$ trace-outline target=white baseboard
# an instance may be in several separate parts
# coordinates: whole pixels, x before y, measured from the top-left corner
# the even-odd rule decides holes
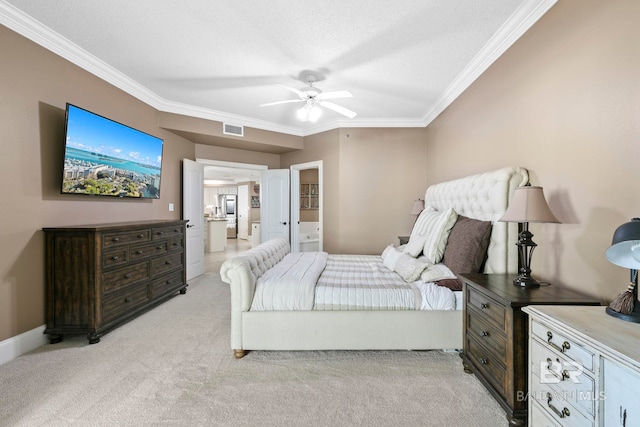
[[[0,365],[8,362],[16,358],[21,355],[33,350],[47,343],[47,337],[44,333],[45,325],[43,325],[23,333],[0,342]]]

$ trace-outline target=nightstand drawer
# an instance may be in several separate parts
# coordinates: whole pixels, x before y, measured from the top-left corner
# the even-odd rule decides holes
[[[581,364],[586,371],[594,372],[594,354],[583,347],[573,340],[556,330],[536,321],[532,325],[532,335],[541,341],[547,346],[564,355],[569,359]]]
[[[466,347],[467,345],[466,355],[483,374],[484,378],[489,381],[498,392],[504,394],[505,390],[506,368],[498,358],[490,351],[477,342],[476,339],[466,337]]]
[[[473,289],[467,288],[468,290],[467,296],[468,296],[467,306],[475,309],[479,311],[485,319],[495,324],[498,329],[505,331],[505,307],[497,301],[482,293],[478,292]]]
[[[482,342],[485,346],[491,349],[502,358],[503,364],[506,351],[506,337],[503,331],[498,329],[494,326],[484,321],[482,316],[474,311],[468,309],[467,314],[467,335],[473,337],[478,341]]]

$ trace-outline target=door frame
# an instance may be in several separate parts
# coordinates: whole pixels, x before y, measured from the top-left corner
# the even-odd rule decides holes
[[[318,214],[319,228],[319,251],[323,251],[323,211],[324,207],[323,194],[323,160],[290,165],[291,193],[291,199],[290,204],[291,208],[290,221],[292,225],[291,230],[291,245],[292,251],[299,252],[299,237],[300,207],[300,199],[299,195],[300,183],[300,171],[310,169],[318,169],[318,193],[319,210]]]

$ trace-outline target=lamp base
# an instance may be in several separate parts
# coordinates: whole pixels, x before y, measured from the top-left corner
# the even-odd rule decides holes
[[[626,314],[618,312],[614,310],[609,307],[606,307],[606,313],[609,315],[623,320],[632,322],[636,323],[640,323],[640,312],[633,311],[633,312]]]
[[[525,288],[536,288],[540,286],[540,283],[536,280],[530,276],[521,274],[514,279],[513,281],[513,285]]]

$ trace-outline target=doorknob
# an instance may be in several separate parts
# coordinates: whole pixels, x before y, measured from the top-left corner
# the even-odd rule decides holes
[[[287,225],[287,224],[286,220],[285,222],[281,222],[282,225]]]

